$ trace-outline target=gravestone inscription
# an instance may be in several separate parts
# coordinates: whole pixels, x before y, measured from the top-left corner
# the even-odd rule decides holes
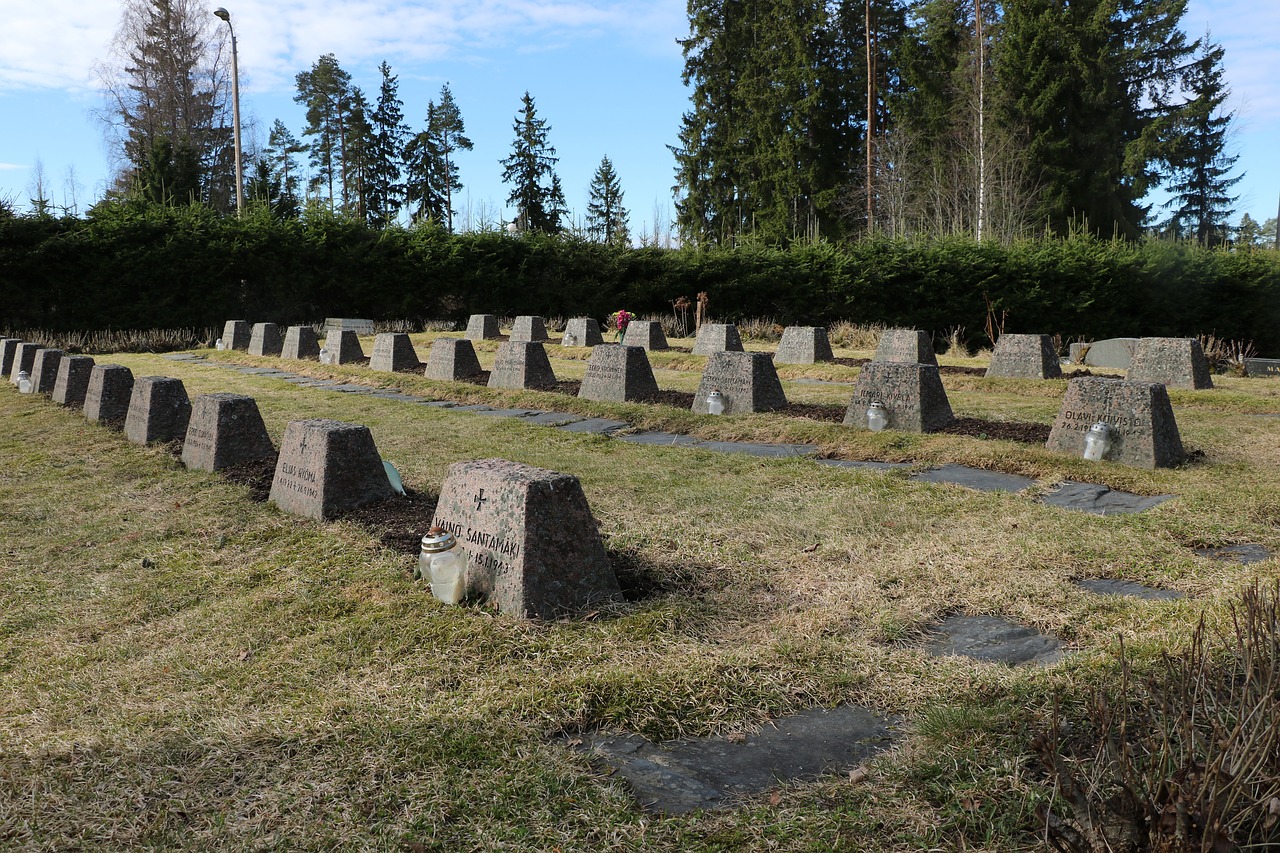
[[[1199,340],[1192,338],[1175,338],[1145,337],[1138,340],[1126,378],[1131,381],[1163,384],[1169,387],[1190,390],[1211,389],[1213,385],[1208,363]]]
[[[255,401],[252,397],[230,393],[217,393],[197,396],[193,402],[181,457],[185,467],[194,470],[215,471],[252,461],[271,457],[275,451]]]
[[[34,392],[51,395],[56,384],[57,374],[60,363],[64,355],[63,350],[48,348],[41,348],[36,351],[33,367],[30,376]]]
[[[813,364],[818,362],[834,360],[834,356],[830,344],[827,329],[823,327],[801,326],[792,326],[785,328],[774,359],[775,364]]]
[[[874,362],[915,363],[937,366],[937,361],[932,346],[930,335],[923,330],[890,329],[883,332],[873,358]]]
[[[1036,379],[1052,379],[1061,378],[1062,372],[1057,354],[1049,335],[1023,334],[1003,334],[997,339],[985,377]]]
[[[259,356],[272,356],[277,357],[281,355],[283,344],[278,328],[274,323],[258,323],[253,325],[248,351],[250,355]]]
[[[328,519],[354,508],[388,498],[395,494],[369,429],[365,426],[324,419],[289,421],[282,441],[269,499],[285,512],[318,520]]]
[[[1109,428],[1111,446],[1102,459],[1147,468],[1172,467],[1183,461],[1185,454],[1166,388],[1161,384],[1094,377],[1080,377],[1071,379],[1046,445],[1048,449],[1080,456],[1085,448],[1085,434],[1095,422],[1105,423]]]
[[[487,386],[493,388],[554,390],[557,381],[542,342],[509,340],[499,346]]]
[[[1254,358],[1244,359],[1244,366],[1245,374],[1250,377],[1273,377],[1280,376],[1280,359]]]
[[[668,350],[669,346],[660,322],[652,321],[631,320],[627,327],[621,343],[627,346],[639,346],[651,351]]]
[[[603,338],[598,322],[592,318],[573,318],[568,321],[561,345],[567,347],[593,347],[603,343]]]
[[[713,324],[705,323],[698,329],[692,353],[698,355],[709,355],[714,352],[729,351],[740,352],[744,349],[736,325],[732,324]]]
[[[376,336],[370,363],[370,370],[390,372],[421,369],[421,364],[408,334],[402,333],[383,333]]]
[[[853,395],[843,421],[843,425],[859,429],[868,429],[867,411],[873,402],[883,403],[888,415],[888,428],[908,432],[927,433],[939,430],[951,423],[954,417],[936,365],[873,361],[863,365],[855,384]]]
[[[246,320],[227,320],[224,325],[221,339],[225,350],[248,350],[251,339],[251,328]]]
[[[134,378],[129,368],[121,365],[109,364],[99,364],[92,368],[84,402],[84,413],[87,421],[113,424],[122,422],[127,415],[132,395]]]
[[[184,438],[191,412],[191,404],[182,381],[176,378],[159,376],[148,376],[135,378],[125,421],[124,429],[126,440],[138,444],[179,440]]]
[[[481,374],[482,368],[471,340],[449,338],[433,340],[424,374],[428,378],[449,381],[456,381]]]
[[[523,315],[515,318],[510,336],[510,341],[537,342],[543,342],[549,339],[544,320],[541,316]]]
[[[494,314],[472,314],[469,319],[465,334],[465,338],[473,341],[477,340],[496,339],[500,337],[499,321]]]
[[[84,404],[92,371],[96,361],[90,356],[77,355],[65,356],[60,362],[52,396],[54,402],[64,406],[81,408]]]
[[[657,394],[658,387],[645,350],[639,347],[600,344],[593,348],[578,396],[585,399],[614,402],[632,402],[644,400]]]
[[[772,360],[768,353],[750,352],[717,352],[710,355],[693,402],[692,411],[701,414],[709,414],[707,399],[712,391],[718,390],[723,394],[724,414],[735,414],[771,411],[785,408],[788,404]]]
[[[283,345],[281,357],[285,359],[300,360],[314,360],[318,358],[320,348],[317,336],[312,326],[288,326]]]

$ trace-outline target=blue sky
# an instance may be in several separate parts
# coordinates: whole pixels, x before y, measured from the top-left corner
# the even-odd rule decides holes
[[[582,215],[590,179],[602,156],[610,156],[620,177],[635,234],[665,230],[672,214],[673,160],[666,146],[673,143],[688,96],[680,81],[682,61],[676,39],[688,34],[684,0],[609,2],[605,0],[382,0],[217,0],[231,10],[238,38],[246,135],[263,139],[273,119],[280,118],[299,136],[305,123],[302,108],[292,102],[294,75],[330,51],[373,100],[377,96],[379,63],[385,59],[400,78],[400,93],[410,125],[420,130],[427,105],[448,81],[476,148],[458,155],[464,191],[457,206],[474,221],[508,219],[499,161],[510,152],[513,122],[524,90],[532,94],[561,160],[557,166],[570,208]],[[102,0],[0,0],[0,153],[0,194],[25,205],[37,162],[54,203],[87,205],[100,196],[112,170],[96,112],[103,107],[93,66],[109,58],[109,46],[119,21],[119,3]],[[1270,0],[1191,0],[1184,24],[1192,38],[1207,30],[1226,47],[1226,69],[1235,112],[1239,209],[1262,221],[1275,215],[1280,189],[1280,54],[1280,4]]]

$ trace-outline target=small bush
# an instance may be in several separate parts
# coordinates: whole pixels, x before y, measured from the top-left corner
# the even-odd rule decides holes
[[[1202,335],[1198,338],[1212,372],[1219,373],[1231,372],[1240,375],[1244,375],[1244,361],[1257,355],[1253,342],[1227,340],[1212,334]]]

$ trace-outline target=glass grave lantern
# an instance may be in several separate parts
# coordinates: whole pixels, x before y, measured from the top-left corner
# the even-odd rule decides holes
[[[417,575],[430,583],[433,596],[445,604],[455,605],[461,602],[465,595],[465,566],[456,549],[457,541],[453,534],[438,526],[433,526],[422,539]]]
[[[722,415],[725,410],[725,403],[723,393],[718,389],[714,389],[708,394],[707,401],[708,413],[711,415]]]
[[[1105,458],[1112,445],[1110,426],[1103,422],[1095,422],[1086,432],[1084,438],[1084,444],[1083,459],[1091,461],[1099,461]]]
[[[21,370],[18,375],[17,387],[20,393],[24,394],[28,394],[32,392],[33,388],[29,373],[25,370]]]
[[[880,401],[876,400],[871,403],[866,413],[868,429],[873,432],[877,432],[882,431],[888,427],[889,423],[889,413],[887,407]]]

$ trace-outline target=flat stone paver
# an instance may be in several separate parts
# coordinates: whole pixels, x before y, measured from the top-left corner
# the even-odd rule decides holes
[[[1096,594],[1135,597],[1148,600],[1178,600],[1186,597],[1181,593],[1171,590],[1153,588],[1135,582],[1110,579],[1083,579],[1075,581],[1076,585]]]
[[[421,405],[439,408],[449,408],[451,409],[459,407],[457,403],[452,401],[425,400],[421,401]]]
[[[775,721],[757,733],[737,738],[717,737],[683,740],[655,744],[637,734],[590,736],[581,747],[627,780],[641,805],[650,811],[680,815],[696,809],[727,806],[736,797],[759,794],[786,782],[815,779],[825,773],[845,773],[892,745],[898,736],[896,719],[882,717],[859,706],[844,706],[831,710],[815,709]]]
[[[483,412],[492,411],[494,407],[482,404],[469,404],[467,405],[458,405],[454,407],[454,411],[473,412]]]
[[[364,394],[370,394],[377,390],[369,386],[351,383],[344,383],[342,384],[335,384],[328,386],[328,390],[331,390],[345,393]]]
[[[1259,562],[1269,559],[1272,555],[1264,546],[1253,544],[1240,544],[1209,548],[1198,548],[1193,550],[1197,555],[1215,560],[1245,564]]]
[[[824,459],[816,459],[817,464],[833,467],[851,469],[864,469],[886,471],[912,467],[912,463],[889,462],[858,460]]]
[[[161,358],[174,361],[186,361],[193,362],[206,361],[205,357],[189,353],[169,353],[161,356]]]
[[[501,418],[524,418],[543,413],[539,410],[497,408],[488,408],[490,409],[475,410],[475,414],[486,416]]]
[[[557,428],[567,432],[607,435],[630,426],[628,423],[604,418],[587,418],[587,419],[563,425]]]
[[[1141,512],[1174,498],[1174,494],[1149,497],[1113,490],[1105,486],[1067,481],[1061,484],[1057,490],[1041,498],[1043,503],[1070,510],[1088,512],[1104,515],[1109,515]]]
[[[619,440],[635,444],[651,446],[700,446],[701,440],[692,436],[656,431],[617,436]]]
[[[955,464],[948,464],[942,466],[913,474],[908,478],[913,481],[954,484],[980,491],[995,491],[1020,492],[1035,484],[1035,480],[1024,476],[986,470]]]
[[[536,425],[554,427],[577,422],[585,419],[583,416],[565,413],[547,412],[540,412],[540,413],[526,417],[525,422]]]
[[[1057,662],[1061,657],[1058,640],[1054,636],[1042,634],[1035,629],[992,616],[954,616],[945,619],[930,632],[925,648],[936,656],[958,655],[980,660],[1004,663],[1010,665],[1033,664],[1041,665]]]
[[[702,441],[695,445],[698,449],[710,450],[718,452],[744,454],[768,458],[791,458],[800,457],[816,454],[819,446],[804,444],[770,444],[743,442],[709,441]]]

